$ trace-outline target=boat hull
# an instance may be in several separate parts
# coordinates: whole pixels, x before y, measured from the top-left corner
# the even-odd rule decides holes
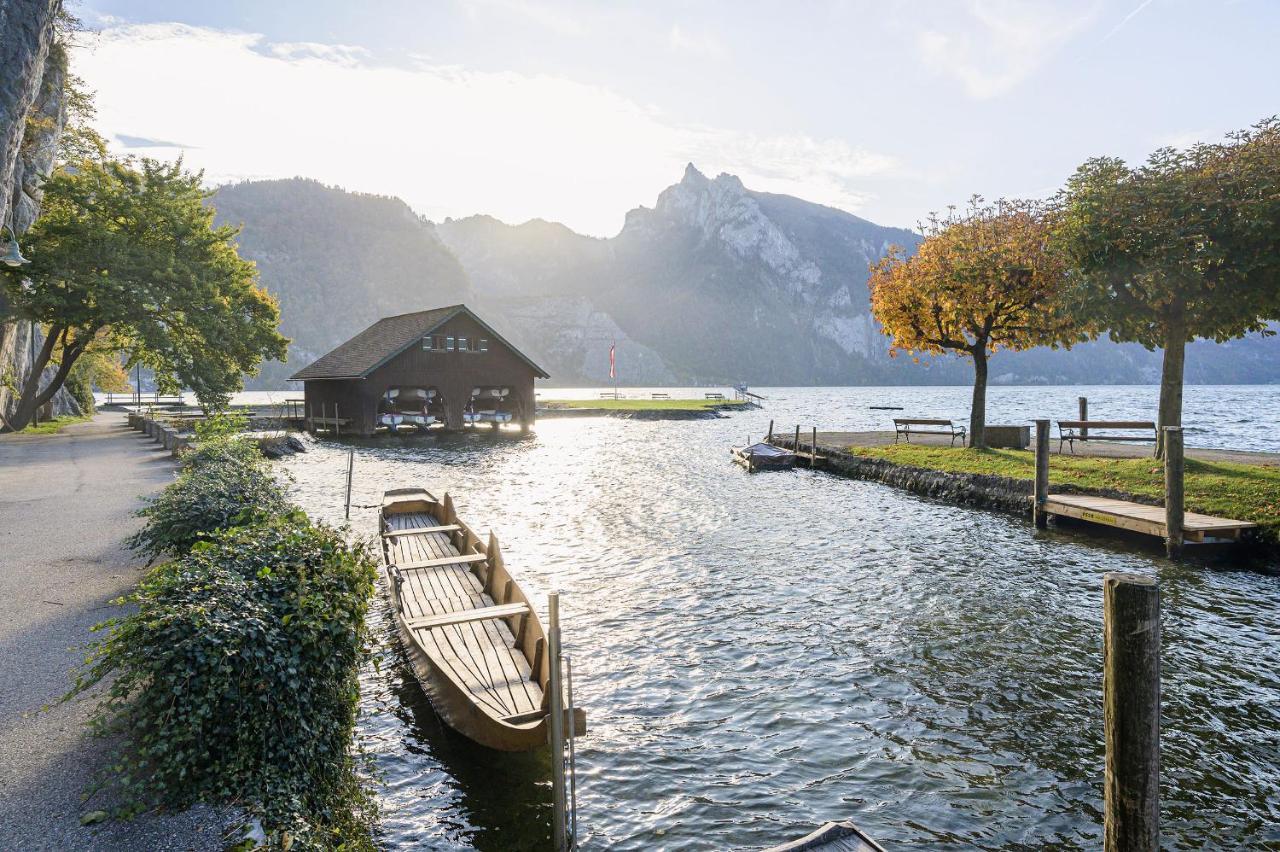
[[[385,492],[380,521],[384,570],[398,633],[416,677],[435,710],[446,724],[481,745],[500,751],[528,751],[548,743],[547,689],[549,685],[545,633],[527,597],[506,570],[494,535],[486,545],[454,514],[450,497],[438,501],[423,489],[403,489]],[[585,716],[578,710],[572,720],[577,735],[585,732]]]

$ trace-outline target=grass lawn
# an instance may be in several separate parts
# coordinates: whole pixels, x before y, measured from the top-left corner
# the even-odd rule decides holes
[[[719,407],[745,404],[732,400],[682,399],[663,400],[641,399],[604,399],[588,400],[539,400],[539,405],[548,408],[578,408],[620,410],[707,410]]]
[[[36,425],[30,425],[17,434],[30,435],[53,434],[60,431],[63,427],[77,423],[86,422],[92,418],[85,416],[72,416],[62,415],[50,421],[44,421]]]
[[[1280,536],[1280,466],[1201,461],[1188,458],[1185,462],[1185,493],[1187,510],[1233,519],[1258,523],[1272,540]],[[859,456],[884,459],[901,464],[949,472],[995,475],[1030,481],[1034,481],[1034,452],[1013,450],[980,450],[900,444],[882,447],[849,447],[846,452]],[[1163,470],[1161,462],[1153,458],[1127,459],[1051,455],[1049,483],[1068,483],[1082,489],[1110,489],[1158,499],[1163,499]]]

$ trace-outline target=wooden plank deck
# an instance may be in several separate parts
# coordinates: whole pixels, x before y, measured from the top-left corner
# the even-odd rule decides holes
[[[1069,494],[1049,494],[1044,508],[1048,514],[1068,517],[1164,538],[1166,533],[1164,508],[1097,496]],[[1210,539],[1238,539],[1242,530],[1256,527],[1254,523],[1215,517],[1186,511],[1184,519],[1184,539],[1193,542],[1203,542]]]
[[[522,652],[516,648],[516,638],[505,619],[521,617],[514,606],[498,607],[469,566],[475,560],[462,556],[450,537],[456,526],[441,527],[427,513],[392,514],[386,540],[393,563],[418,570],[406,570],[401,590],[405,616],[416,637],[440,659],[480,702],[500,716],[518,716],[541,711],[543,695]],[[439,618],[448,614],[480,609],[491,609],[482,619],[459,615],[456,619]]]

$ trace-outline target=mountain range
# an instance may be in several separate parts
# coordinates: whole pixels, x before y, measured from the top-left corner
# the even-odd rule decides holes
[[[305,179],[245,182],[221,187],[212,198],[220,221],[241,225],[240,252],[258,263],[263,284],[280,299],[283,333],[292,339],[288,365],[268,363],[250,387],[281,388],[289,374],[383,316],[465,301],[552,375],[552,385],[607,385],[610,346],[616,344],[619,379],[625,385],[750,383],[760,385],[946,384],[971,381],[971,366],[957,358],[894,359],[869,310],[868,268],[894,244],[913,249],[921,238],[912,231],[881,226],[843,211],[784,195],[752,191],[730,174],[709,178],[689,164],[681,180],[660,193],[653,207],[630,210],[618,235],[606,239],[581,235],[558,223],[535,220],[511,226],[485,214],[435,223],[420,218],[399,199],[348,192]],[[1066,352],[1043,349],[994,355],[991,368],[994,383],[1152,383],[1159,378],[1160,356],[1136,346],[1099,341]],[[1253,336],[1226,344],[1196,342],[1188,350],[1187,380],[1192,383],[1280,382],[1280,341]]]

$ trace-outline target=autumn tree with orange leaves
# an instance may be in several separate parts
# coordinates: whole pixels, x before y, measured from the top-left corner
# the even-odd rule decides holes
[[[869,282],[872,313],[891,339],[891,354],[940,355],[949,352],[973,359],[975,374],[969,430],[970,447],[984,447],[985,407],[989,357],[1001,349],[1021,350],[1039,346],[1068,346],[1084,338],[1083,329],[1065,303],[1067,261],[1049,240],[1052,210],[1039,202],[1001,200],[989,205],[976,196],[962,213],[952,210],[944,219],[933,215],[923,228],[925,239],[913,256],[896,246],[872,268]]]

